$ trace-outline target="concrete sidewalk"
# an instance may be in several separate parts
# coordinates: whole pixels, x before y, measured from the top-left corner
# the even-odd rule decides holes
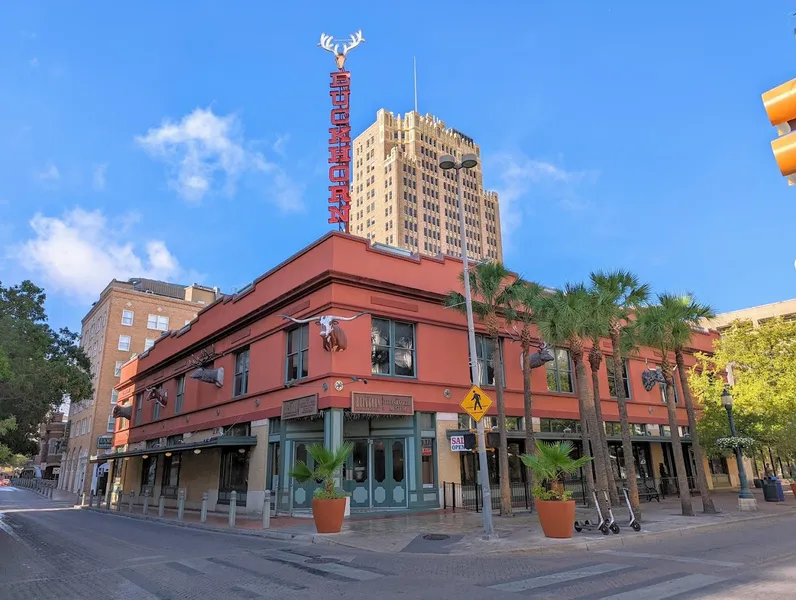
[[[614,515],[621,529],[620,534],[605,536],[599,532],[574,533],[571,539],[557,540],[544,537],[536,515],[523,511],[512,517],[493,516],[498,540],[483,540],[481,514],[462,510],[456,512],[439,510],[431,513],[369,516],[360,514],[345,521],[341,534],[324,535],[316,533],[312,519],[283,516],[271,518],[271,529],[263,530],[260,518],[250,519],[244,515],[238,516],[234,528],[229,527],[226,515],[208,513],[207,522],[201,524],[198,512],[185,510],[183,522],[177,522],[176,511],[167,510],[163,518],[157,518],[157,506],[150,506],[148,516],[143,516],[141,506],[135,506],[132,513],[125,504],[120,511],[83,507],[84,509],[120,516],[159,521],[169,524],[222,532],[319,543],[328,543],[380,553],[482,554],[487,553],[543,553],[614,548],[635,540],[667,538],[731,527],[739,522],[796,516],[796,501],[789,491],[783,504],[763,502],[762,494],[756,493],[759,510],[755,512],[738,512],[736,492],[714,492],[713,497],[720,514],[703,515],[700,497],[694,496],[693,501],[696,517],[682,517],[678,498],[668,498],[660,502],[643,502],[642,508],[644,520],[640,533],[628,528],[629,516],[626,509],[615,510]],[[578,507],[577,519],[594,521],[596,516],[592,510]]]

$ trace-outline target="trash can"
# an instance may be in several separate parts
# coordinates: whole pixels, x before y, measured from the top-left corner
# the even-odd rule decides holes
[[[785,501],[784,494],[781,481],[777,479],[774,483],[776,484],[777,495],[778,501],[783,502]]]
[[[781,484],[779,487],[779,492],[777,488],[778,481],[775,481],[767,479],[763,481],[762,485],[764,500],[768,502],[778,502],[782,500],[780,500],[781,488]]]
[[[753,481],[754,487],[758,489],[762,488],[763,486],[763,480],[756,478]]]

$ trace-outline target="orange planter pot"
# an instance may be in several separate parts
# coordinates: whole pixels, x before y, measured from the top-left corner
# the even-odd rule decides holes
[[[549,501],[537,500],[535,502],[540,523],[546,537],[553,538],[571,538],[573,534],[575,515],[575,500],[561,501]]]
[[[339,533],[341,530],[345,512],[346,502],[346,498],[341,498],[337,499],[312,499],[313,518],[318,533]]]
[[[791,483],[790,486],[793,493],[796,498],[796,483]]]

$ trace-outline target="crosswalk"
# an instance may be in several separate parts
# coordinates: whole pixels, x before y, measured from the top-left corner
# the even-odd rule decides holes
[[[484,586],[488,590],[518,594],[526,593],[532,591],[545,597],[570,598],[574,600],[636,600],[640,598],[647,600],[664,600],[685,594],[696,592],[729,580],[732,575],[723,576],[707,574],[681,573],[671,573],[661,576],[646,576],[645,569],[632,564],[610,563],[597,563],[595,564],[584,564],[561,570],[554,570],[527,578],[499,582]],[[619,585],[609,585],[612,577]],[[578,588],[573,590],[568,587],[579,584]],[[596,592],[593,590],[601,588],[605,591]]]

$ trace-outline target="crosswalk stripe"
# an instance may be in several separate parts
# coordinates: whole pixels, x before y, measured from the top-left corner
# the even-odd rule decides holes
[[[583,567],[576,569],[543,575],[517,581],[502,583],[488,586],[489,589],[494,589],[509,592],[519,592],[576,580],[588,577],[612,572],[629,568],[628,565],[606,563]]]
[[[629,557],[673,561],[688,563],[732,568],[743,567],[744,563],[695,558],[691,557],[654,554],[641,553],[635,552],[608,550],[602,550],[597,553]]]
[[[356,568],[334,562],[324,563],[307,563],[308,558],[284,552],[276,552],[261,556],[263,559],[277,562],[288,563],[302,570],[320,572],[352,580],[361,581],[370,581],[383,577],[383,575],[375,572]]]
[[[602,597],[601,600],[637,600],[642,597],[645,600],[665,600],[674,596],[695,590],[724,581],[728,579],[711,575],[693,574],[687,576],[639,588],[613,595]]]

